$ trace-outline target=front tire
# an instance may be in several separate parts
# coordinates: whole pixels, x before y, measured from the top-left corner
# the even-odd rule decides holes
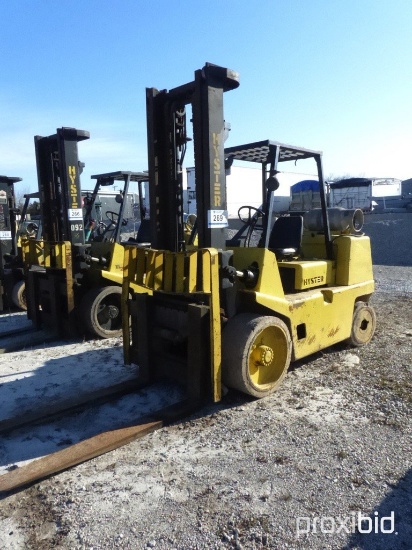
[[[80,314],[83,325],[87,332],[95,336],[105,339],[122,335],[122,326],[121,303],[122,288],[119,286],[107,286],[93,289],[87,292],[81,301]]]
[[[244,393],[260,398],[271,394],[278,388],[286,374],[291,360],[292,344],[288,328],[284,322],[277,317],[248,314],[239,314],[228,321],[222,336],[222,382],[229,387],[234,388]]]

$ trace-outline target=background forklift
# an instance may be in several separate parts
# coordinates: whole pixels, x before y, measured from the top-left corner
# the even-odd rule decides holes
[[[94,190],[83,209],[80,185],[80,176],[83,166],[78,157],[78,142],[89,138],[88,132],[71,128],[61,128],[53,135],[46,137],[35,136],[35,145],[40,198],[43,240],[28,240],[22,245],[26,276],[28,316],[38,328],[48,328],[62,337],[73,336],[81,332],[104,338],[121,335],[120,297],[123,274],[123,257],[124,249],[120,242],[123,219],[123,197],[127,196],[130,181],[147,180],[147,173],[115,172],[91,176],[97,180]],[[112,185],[115,181],[123,182],[123,187],[118,196],[119,211],[105,212],[108,219],[104,229],[96,235],[93,231],[92,209],[99,190],[102,186]]]
[[[17,282],[10,267],[10,260],[17,255],[17,219],[18,211],[16,203],[14,188],[14,184],[22,180],[21,178],[17,177],[0,176],[0,311],[10,308],[13,304],[12,297],[14,284]]]
[[[17,208],[16,212],[19,218],[16,222],[16,229],[15,244],[13,252],[4,255],[5,263],[6,278],[9,282],[11,302],[9,306],[13,305],[22,310],[27,310],[25,274],[22,250],[22,243],[28,239],[41,239],[41,220],[32,220],[28,213],[28,209],[31,201],[39,198],[39,192],[34,193],[24,194],[24,203],[22,209]]]
[[[123,299],[126,304],[123,327],[125,362],[138,364],[141,383],[172,377],[185,384],[189,399],[221,399],[221,379],[228,386],[256,397],[266,396],[276,389],[287,372],[291,360],[300,359],[338,342],[347,341],[354,345],[363,345],[370,341],[375,329],[375,313],[368,303],[374,289],[369,237],[360,235],[358,213],[342,211],[333,213],[327,210],[321,156],[320,152],[269,141],[252,143],[224,150],[223,92],[238,87],[237,73],[207,63],[203,70],[195,71],[195,81],[169,91],[147,90],[147,108],[150,196],[153,249],[126,248]],[[253,227],[261,219],[261,235],[255,246],[226,247],[227,214],[225,180],[225,158],[227,166],[235,158],[261,163],[262,169],[263,208],[258,213],[246,205],[247,219]],[[273,195],[279,184],[276,178],[279,163],[312,158],[316,164],[321,191],[321,209],[305,214],[306,230],[302,216],[280,218],[273,223]],[[192,105],[197,201],[198,250],[186,250],[181,231],[182,196],[181,191],[182,152],[187,141],[185,111],[188,103]]]
[[[18,207],[15,197],[14,184],[22,178],[0,176],[0,246],[1,250],[0,263],[0,311],[10,310],[16,307],[25,311],[26,307],[24,272],[24,266],[22,258],[22,240],[35,237],[38,233],[39,228],[36,223],[27,220],[27,210],[31,199],[38,198],[38,193],[24,194],[25,201],[22,210]]]

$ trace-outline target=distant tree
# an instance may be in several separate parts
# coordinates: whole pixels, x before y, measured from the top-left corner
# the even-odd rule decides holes
[[[339,181],[343,179],[353,178],[358,177],[365,177],[364,173],[360,175],[348,174],[350,173],[343,174],[339,174],[329,173],[325,178],[326,181],[329,182]]]
[[[14,191],[16,203],[16,207],[20,209],[20,210],[23,208],[25,200],[24,195],[30,193],[30,188],[28,187],[23,188],[19,187],[17,182],[14,187]]]

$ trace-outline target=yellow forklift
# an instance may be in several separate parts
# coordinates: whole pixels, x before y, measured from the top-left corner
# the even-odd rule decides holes
[[[14,187],[15,183],[20,182],[22,178],[16,177],[0,176],[0,311],[6,310],[13,306],[13,290],[15,282],[14,274],[10,266],[11,259],[17,256],[18,252],[17,233],[19,211],[16,204]]]
[[[368,343],[373,336],[376,322],[374,310],[369,304],[374,287],[369,237],[360,234],[362,219],[360,212],[327,209],[321,152],[267,140],[224,149],[225,127],[223,112],[223,93],[238,86],[238,75],[228,69],[207,64],[195,74],[195,81],[171,90],[147,89],[147,110],[152,249],[126,247],[123,292],[123,333],[125,362],[138,364],[141,383],[148,383],[165,378],[177,379],[186,386],[188,398],[196,401],[207,398],[218,401],[223,393],[221,383],[256,397],[266,397],[279,386],[288,369],[290,363],[344,340],[357,347]],[[259,231],[259,238],[235,242],[227,239],[227,216],[225,171],[235,159],[261,164],[263,205],[260,210],[246,205],[241,215],[252,232]],[[302,160],[314,160],[320,184],[321,208],[298,215],[274,216],[274,195],[279,186],[277,175],[283,163]],[[197,206],[197,250],[188,250],[182,237],[181,158],[187,142],[185,115],[188,103],[192,108]]]
[[[16,307],[21,310],[27,310],[26,291],[24,265],[22,254],[22,243],[29,239],[41,239],[41,224],[40,220],[32,219],[28,211],[30,203],[33,199],[39,199],[39,192],[24,194],[24,203],[22,209],[16,207],[15,214],[15,233],[13,250],[3,256],[4,262],[5,279],[8,288],[7,293],[9,297],[8,308]]]
[[[23,257],[25,268],[27,311],[36,328],[46,328],[63,337],[88,334],[102,338],[107,338],[121,335],[122,321],[120,312],[124,246],[121,242],[121,230],[125,222],[124,207],[131,181],[147,181],[147,173],[121,171],[91,176],[97,181],[94,190],[83,205],[80,184],[80,175],[84,166],[78,159],[78,142],[89,138],[89,132],[72,128],[59,128],[54,135],[45,137],[35,136],[35,145],[41,210],[42,240],[30,239],[23,243]],[[105,212],[107,223],[97,224],[93,217],[93,208],[100,189],[115,183],[123,184],[116,198],[118,209]]]

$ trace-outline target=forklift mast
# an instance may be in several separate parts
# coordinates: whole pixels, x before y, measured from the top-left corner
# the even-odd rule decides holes
[[[150,208],[152,243],[154,248],[176,252],[185,250],[183,211],[183,162],[188,140],[186,129],[186,105],[192,105],[195,168],[198,214],[197,220],[198,244],[200,248],[211,247],[222,249],[225,244],[225,227],[227,227],[227,212],[224,157],[224,140],[225,126],[223,112],[223,93],[239,87],[239,74],[226,68],[207,63],[202,69],[196,71],[194,81],[170,90],[146,89],[148,151],[149,170]]]
[[[84,166],[78,159],[78,142],[89,138],[89,132],[72,128],[58,128],[56,134],[47,137],[35,136],[35,144],[43,236],[44,240],[51,242],[68,241],[73,245],[84,245],[85,241],[80,182],[80,175]]]

